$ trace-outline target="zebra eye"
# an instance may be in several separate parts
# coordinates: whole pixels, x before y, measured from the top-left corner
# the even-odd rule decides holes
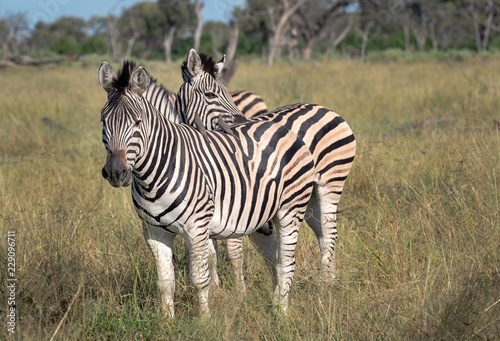
[[[135,127],[139,127],[141,122],[142,122],[140,119],[135,122]]]
[[[209,99],[213,99],[217,97],[218,96],[211,91],[207,91],[206,93],[205,91],[205,96]]]

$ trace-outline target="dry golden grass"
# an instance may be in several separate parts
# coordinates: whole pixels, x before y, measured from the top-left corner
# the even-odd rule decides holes
[[[316,240],[308,228],[301,229],[297,254],[297,271],[292,289],[290,319],[276,319],[269,308],[272,289],[270,276],[258,254],[247,243],[245,273],[249,294],[244,298],[235,289],[231,271],[222,253],[219,267],[223,285],[211,291],[212,320],[202,322],[198,317],[195,292],[188,279],[188,254],[180,237],[176,246],[176,320],[165,320],[160,317],[159,296],[155,281],[155,265],[142,237],[140,223],[131,204],[129,189],[112,189],[99,174],[105,158],[98,113],[106,98],[97,81],[98,62],[83,66],[0,69],[0,141],[0,263],[7,264],[7,231],[16,231],[17,297],[18,323],[16,337],[29,340],[50,339],[74,298],[74,302],[54,339],[225,339],[264,340],[479,339],[492,340],[500,336],[500,277],[499,273],[500,217],[499,195],[500,171],[500,58],[476,59],[464,62],[384,63],[360,65],[345,61],[322,62],[316,67],[306,64],[264,66],[256,62],[241,63],[229,89],[250,89],[262,95],[270,108],[301,101],[319,103],[339,113],[348,121],[358,140],[358,153],[341,202],[338,252],[339,278],[333,285],[319,281],[319,253]],[[149,63],[146,69],[169,88],[176,91],[181,82],[180,67]],[[0,312],[6,316],[6,270],[3,266]],[[9,336],[5,322],[0,331],[1,339]]]

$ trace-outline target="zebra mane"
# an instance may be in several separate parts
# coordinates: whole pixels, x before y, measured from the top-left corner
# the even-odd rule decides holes
[[[158,82],[157,78],[151,77],[150,76],[151,81],[149,86],[150,88],[154,86],[157,91],[157,93],[161,93],[163,95],[167,98],[172,94],[172,92],[166,88],[163,84],[159,83]]]
[[[117,73],[116,77],[113,78],[113,84],[112,82],[113,87],[117,89],[121,94],[129,86],[130,78],[133,72],[138,66],[134,61],[125,60],[121,69]],[[160,91],[166,95],[164,96],[168,96],[172,93],[162,84],[157,82],[157,78],[152,77],[146,70],[146,72],[150,78],[150,86],[154,85],[159,93]]]
[[[207,55],[203,53],[200,53],[199,56],[201,60],[202,68],[203,70],[212,76],[212,77],[217,78],[217,73],[218,71],[216,67],[216,62],[212,57]],[[187,69],[187,62],[188,58],[186,58],[183,62],[181,68],[182,72],[186,71]]]
[[[137,66],[135,62],[131,61],[125,60],[121,69],[117,72],[117,76],[113,78],[113,81],[112,86],[117,89],[119,93],[123,93],[128,86],[130,81],[131,74],[135,70]]]

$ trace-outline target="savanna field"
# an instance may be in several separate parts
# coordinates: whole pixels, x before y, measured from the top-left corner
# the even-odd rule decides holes
[[[101,139],[100,111],[106,100],[106,93],[98,86],[97,75],[100,59],[56,67],[0,69],[0,322],[0,339],[25,340],[158,340],[499,340],[500,328],[500,56],[488,56],[461,61],[385,62],[359,64],[355,61],[326,61],[313,65],[297,62],[293,67],[285,62],[268,67],[259,62],[240,62],[228,89],[249,89],[261,94],[270,109],[297,102],[319,103],[339,113],[350,125],[357,139],[357,154],[341,200],[338,218],[339,240],[337,250],[338,278],[332,285],[319,280],[319,251],[314,233],[308,228],[301,229],[297,251],[297,269],[290,296],[290,318],[277,318],[271,310],[272,278],[259,254],[245,241],[245,277],[248,290],[246,297],[237,291],[222,243],[219,249],[221,287],[210,289],[211,320],[200,319],[195,290],[188,279],[188,251],[181,237],[176,238],[176,320],[162,318],[154,259],[144,241],[140,221],[133,208],[129,188],[114,189],[100,176],[106,155]],[[16,291],[16,334],[8,333],[7,317],[9,290],[7,286],[8,231],[15,231]],[[169,89],[177,91],[181,83],[180,62],[172,66],[146,61],[145,68]]]

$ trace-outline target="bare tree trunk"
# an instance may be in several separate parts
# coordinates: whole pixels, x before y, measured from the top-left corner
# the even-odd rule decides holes
[[[298,8],[304,4],[307,0],[298,0],[294,5],[290,7],[288,0],[282,0],[283,12],[278,22],[276,24],[274,13],[274,9],[270,7],[267,8],[271,21],[272,31],[272,35],[269,40],[269,49],[267,59],[267,65],[272,65],[278,47],[279,47],[285,25],[290,17],[296,12]]]
[[[202,32],[202,24],[203,26],[202,19],[202,15],[201,11],[204,5],[203,1],[200,4],[200,0],[196,0],[195,3],[195,13],[197,22],[196,27],[194,34],[194,48],[195,50],[199,50]]]
[[[219,79],[223,84],[227,85],[234,74],[236,69],[235,54],[237,49],[237,45],[239,34],[239,23],[237,18],[236,20],[230,23],[232,28],[229,39],[228,44],[226,51],[226,59],[224,67],[221,75]]]
[[[226,59],[229,61],[233,61],[236,53],[239,34],[239,22],[240,21],[236,20],[231,23],[232,28],[229,39],[228,44],[226,51]]]
[[[311,56],[311,54],[313,47],[314,44],[312,40],[308,40],[305,45],[303,49],[303,56],[302,56],[304,60],[310,60]]]
[[[338,45],[344,40],[347,35],[351,30],[353,26],[353,25],[352,21],[350,21],[348,26],[346,26],[342,32],[337,36],[331,45],[328,49],[326,54],[328,55],[334,51],[335,51]]]
[[[363,38],[362,43],[360,57],[359,63],[360,65],[364,64],[364,62],[366,51],[366,47],[369,35],[370,32],[369,32],[374,25],[376,23],[372,22],[368,22],[366,26],[363,34]]]
[[[482,49],[481,36],[479,24],[475,19],[473,22],[473,23],[475,35],[475,38],[477,50],[479,53]]]
[[[482,51],[486,51],[492,26],[492,23],[494,15],[494,11],[492,10],[490,10],[487,21],[485,27],[485,29],[482,41],[482,46],[481,44]]]
[[[436,35],[436,19],[434,18],[430,21],[429,26],[429,36],[431,40],[432,46],[434,51],[438,51],[439,50],[439,46],[438,41]]]
[[[173,42],[174,38],[174,34],[176,29],[175,25],[169,28],[165,33],[163,43],[164,48],[165,52],[165,59],[166,63],[172,63],[171,52]]]
[[[405,51],[410,51],[410,31],[408,25],[405,20],[405,22],[403,24],[403,29],[405,44]]]
[[[107,16],[107,23],[108,29],[110,36],[112,51],[112,57],[114,61],[119,61],[121,58],[121,47],[119,41],[119,32],[116,26],[117,19],[111,16]]]
[[[132,36],[128,39],[127,44],[127,49],[125,54],[124,59],[130,59],[133,48],[133,47],[138,38],[139,40],[140,34],[135,21],[132,17],[131,21],[131,25],[133,32]]]

